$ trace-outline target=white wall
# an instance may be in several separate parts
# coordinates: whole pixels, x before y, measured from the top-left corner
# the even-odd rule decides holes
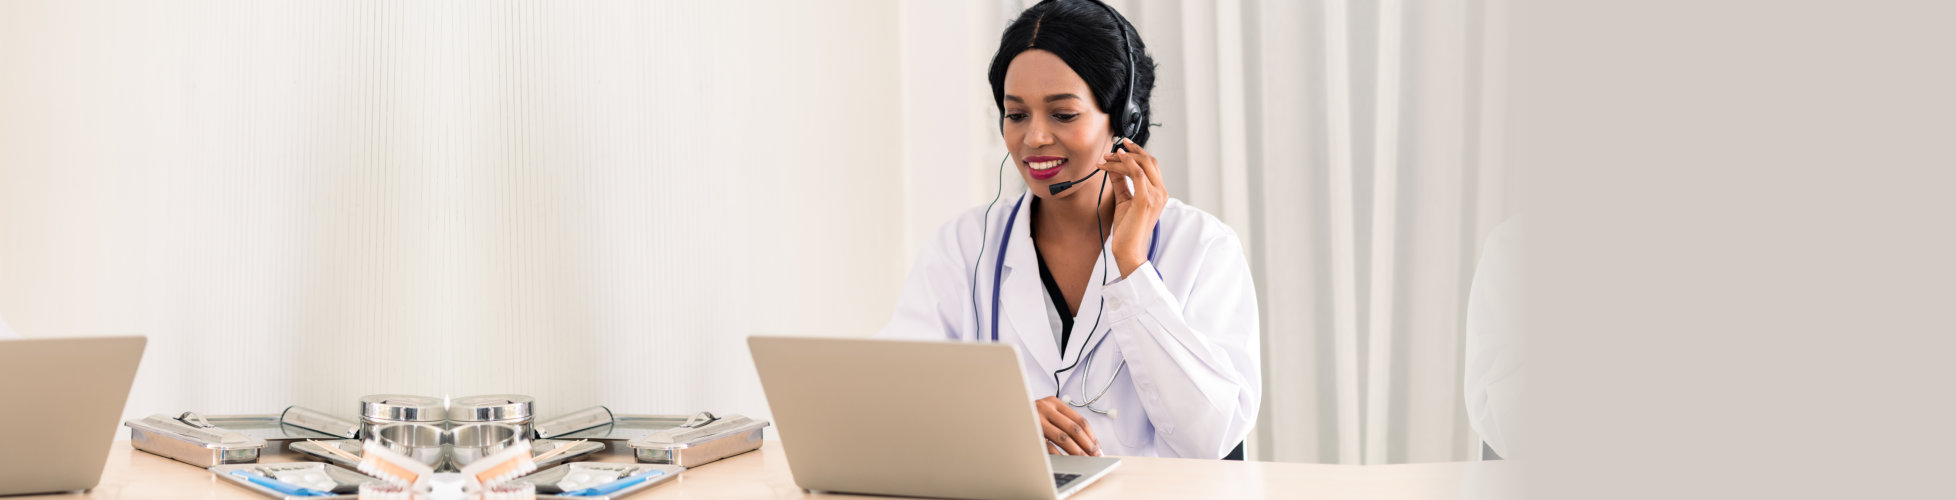
[[[361,394],[399,392],[456,396],[494,392],[531,393],[547,414],[600,403],[628,412],[715,411],[766,414],[743,343],[748,334],[865,335],[884,323],[905,270],[904,118],[898,72],[898,10],[892,2],[769,2],[735,11],[703,2],[0,2],[0,315],[27,337],[140,332],[151,339],[127,414],[271,412],[296,403],[351,415]]]

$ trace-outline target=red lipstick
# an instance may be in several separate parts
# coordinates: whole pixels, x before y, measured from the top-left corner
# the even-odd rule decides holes
[[[1064,157],[1055,156],[1039,155],[1024,158],[1022,163],[1027,169],[1030,176],[1037,180],[1046,180],[1057,176],[1066,164],[1068,163]],[[1043,169],[1034,168],[1032,165],[1057,161],[1058,163]]]

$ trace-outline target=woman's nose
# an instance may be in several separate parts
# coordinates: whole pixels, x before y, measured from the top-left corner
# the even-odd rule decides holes
[[[1032,147],[1039,147],[1047,145],[1051,143],[1053,139],[1051,135],[1042,124],[1034,123],[1028,126],[1022,140],[1025,146]]]

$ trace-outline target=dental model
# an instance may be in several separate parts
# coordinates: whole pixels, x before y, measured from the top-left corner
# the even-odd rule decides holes
[[[358,492],[358,500],[412,500],[412,495],[407,487],[395,484],[368,482],[360,485]]]
[[[357,468],[358,471],[397,485],[411,487],[416,486],[418,482],[434,473],[431,467],[407,456],[390,450],[376,442],[370,441],[363,444],[363,454]]]
[[[487,487],[483,491],[483,500],[536,500],[536,489],[533,484],[526,482],[509,482]]]
[[[519,441],[501,451],[483,458],[462,469],[461,473],[467,480],[484,487],[497,485],[535,471],[537,467],[532,454],[532,448],[529,441]]]

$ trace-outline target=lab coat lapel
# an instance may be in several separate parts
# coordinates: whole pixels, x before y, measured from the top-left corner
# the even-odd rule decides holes
[[[1059,351],[1055,341],[1056,335],[1046,317],[1045,295],[1039,274],[1036,250],[1031,237],[1031,216],[1030,200],[1033,196],[1028,192],[1018,201],[1021,205],[1011,233],[1003,236],[1012,240],[1004,256],[1005,273],[1001,301],[1003,312],[1011,327],[1011,334],[1019,337],[1027,355],[1048,374],[1061,366]]]

